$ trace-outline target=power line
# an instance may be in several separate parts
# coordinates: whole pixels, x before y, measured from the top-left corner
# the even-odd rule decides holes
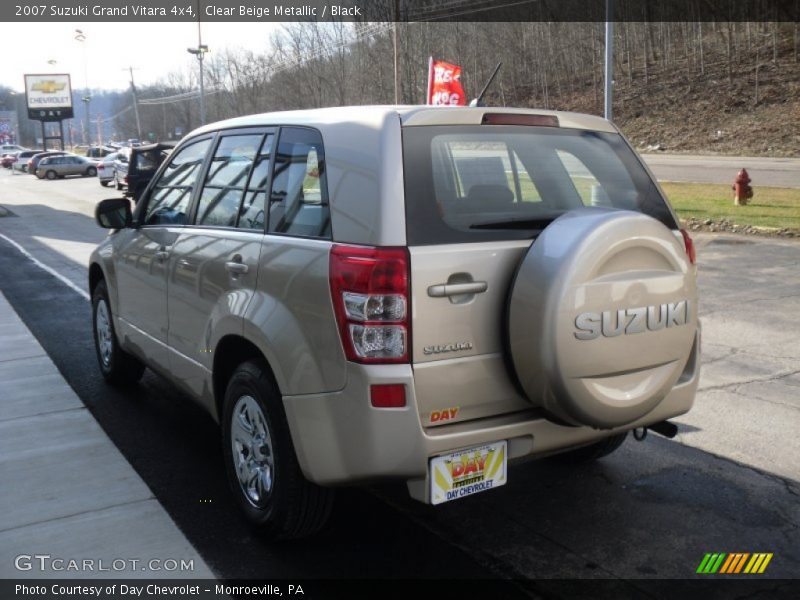
[[[127,113],[128,111],[132,110],[132,106],[128,106],[112,116],[107,119],[105,119],[110,121],[115,119],[123,114]]]
[[[168,104],[197,99],[200,94],[198,90],[193,90],[173,95],[156,98],[151,98],[138,100],[138,105],[155,105]],[[216,87],[216,88],[205,89],[205,94],[213,94],[225,91],[224,88]]]
[[[296,58],[286,59],[267,69],[268,76],[273,76],[317,59],[327,57],[338,51],[351,46],[357,42],[372,38],[391,29],[392,23],[374,23],[360,29],[356,29],[352,38],[338,43],[324,45],[312,52]],[[197,99],[200,95],[196,89],[185,92],[157,98],[138,99],[137,104],[141,106],[148,106],[172,104],[185,101]],[[223,87],[214,87],[205,90],[205,94],[214,94],[226,91]],[[110,118],[115,118],[127,112],[132,107],[128,107]]]

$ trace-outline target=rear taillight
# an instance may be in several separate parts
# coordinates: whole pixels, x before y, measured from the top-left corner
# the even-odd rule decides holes
[[[685,246],[685,250],[690,262],[692,265],[696,264],[696,252],[695,247],[693,241],[685,229],[680,229],[681,233],[683,237]]]
[[[330,284],[333,303],[343,345],[348,360],[360,363],[404,363],[409,361],[410,332],[409,315],[409,257],[407,249],[394,247],[374,247],[333,245],[330,256]]]

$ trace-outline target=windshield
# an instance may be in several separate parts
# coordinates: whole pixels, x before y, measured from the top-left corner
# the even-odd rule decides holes
[[[403,133],[408,243],[413,245],[532,238],[558,216],[579,206],[594,206],[632,210],[652,216],[671,228],[676,228],[676,223],[665,201],[633,152],[619,134],[545,127],[485,126],[406,127]]]

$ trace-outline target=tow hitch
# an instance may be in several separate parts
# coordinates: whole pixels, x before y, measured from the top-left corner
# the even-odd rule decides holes
[[[678,432],[678,428],[676,425],[665,420],[645,427],[637,428],[633,430],[633,437],[638,441],[643,441],[647,436],[648,431],[650,430],[663,436],[670,439],[674,438]]]

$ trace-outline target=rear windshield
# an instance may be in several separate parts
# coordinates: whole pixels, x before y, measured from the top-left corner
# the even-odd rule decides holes
[[[577,207],[596,206],[637,211],[653,217],[674,230],[677,226],[667,204],[633,152],[618,134],[547,127],[493,126],[470,126],[405,127],[403,132],[405,194],[408,245],[419,245],[524,239],[534,237],[557,217]]]

